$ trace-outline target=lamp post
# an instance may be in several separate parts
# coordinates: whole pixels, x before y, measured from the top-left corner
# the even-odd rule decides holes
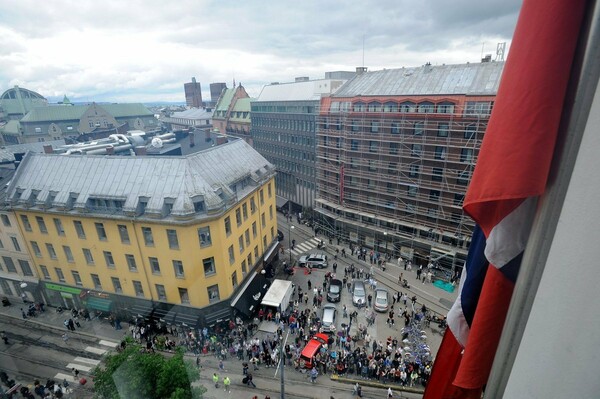
[[[385,244],[385,251],[387,257],[388,245],[387,236],[388,234],[385,230],[383,234],[384,234]]]
[[[296,227],[290,223],[288,233],[289,246],[290,264],[290,268],[292,265],[292,243],[291,245],[292,240],[291,235],[291,231]]]

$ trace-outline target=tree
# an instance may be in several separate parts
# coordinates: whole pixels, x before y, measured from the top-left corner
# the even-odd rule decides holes
[[[171,356],[167,357],[160,353],[146,353],[140,345],[134,343],[130,340],[124,350],[111,354],[106,357],[104,366],[95,368],[93,372],[94,384],[94,391],[97,398],[108,399],[120,399],[124,398],[133,399],[201,399],[205,389],[201,386],[192,387],[192,382],[199,380],[199,372],[192,362],[184,360],[183,351],[179,350]]]

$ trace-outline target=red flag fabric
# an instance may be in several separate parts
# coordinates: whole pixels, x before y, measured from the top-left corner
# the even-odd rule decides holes
[[[464,273],[472,275],[463,277],[457,301],[448,315],[449,329],[445,332],[456,340],[445,336],[439,351],[424,395],[424,399],[479,398],[489,376],[508,308],[536,204],[535,199],[544,192],[551,164],[566,91],[585,7],[585,1],[555,0],[542,1],[525,0],[523,4],[500,85],[474,173],[465,199],[464,210],[474,219],[485,235],[482,252],[489,266],[477,255],[476,248],[471,248]],[[470,261],[484,265],[484,279],[473,279],[473,272],[481,272],[469,265]],[[477,294],[473,317],[463,312],[473,293]]]

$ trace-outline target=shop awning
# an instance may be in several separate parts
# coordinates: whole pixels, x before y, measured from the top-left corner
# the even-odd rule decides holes
[[[253,272],[253,274],[247,281],[232,301],[231,306],[238,310],[247,317],[251,317],[254,312],[267,291],[270,285],[269,281],[267,280],[265,276],[259,273]]]
[[[288,200],[282,197],[278,196],[276,196],[276,208],[279,209],[284,209],[288,203]]]
[[[274,241],[271,245],[265,252],[264,256],[264,260],[265,264],[266,264],[270,263],[273,259],[280,247],[280,245],[279,241]]]
[[[86,305],[88,309],[93,309],[105,312],[109,312],[110,310],[112,301],[107,299],[91,297],[88,297]]]

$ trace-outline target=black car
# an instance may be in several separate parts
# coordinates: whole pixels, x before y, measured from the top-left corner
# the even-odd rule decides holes
[[[327,294],[327,300],[330,302],[339,302],[341,298],[342,286],[342,281],[336,279],[332,279],[330,283],[329,288]]]

